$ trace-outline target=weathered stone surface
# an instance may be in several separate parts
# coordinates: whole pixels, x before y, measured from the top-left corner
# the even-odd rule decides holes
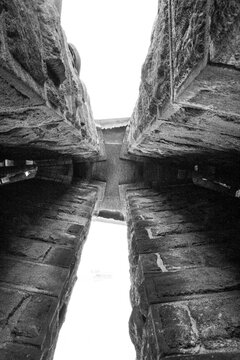
[[[0,40],[1,76],[3,80],[0,91],[3,96],[0,105],[1,118],[4,122],[2,131],[0,130],[1,146],[11,154],[25,157],[26,149],[28,149],[28,157],[46,157],[48,151],[72,155],[77,158],[96,157],[99,151],[97,135],[92,115],[89,98],[84,84],[80,81],[76,70],[73,66],[72,56],[68,47],[67,41],[60,24],[60,17],[54,1],[44,1],[32,2],[28,0],[15,0],[10,3],[4,0],[0,2],[1,13]],[[48,123],[48,127],[42,127],[43,122]]]
[[[173,79],[174,97],[175,97],[184,83],[189,77],[194,78],[205,66],[207,61],[208,51],[207,33],[208,27],[209,0],[204,0],[198,1],[192,0],[182,1],[174,0],[172,3],[172,34],[173,50],[172,54],[173,70]]]
[[[150,312],[150,317],[156,332],[157,342],[160,352],[166,356],[178,354],[196,354],[210,351],[222,353],[226,351],[233,353],[239,351],[239,341],[238,336],[234,335],[238,332],[239,324],[239,293],[234,295],[229,293],[210,296],[209,298],[203,296],[195,300],[186,301],[174,303],[169,303],[162,305],[152,305]]]
[[[20,345],[18,344],[7,343],[2,347],[0,349],[0,355],[2,360],[27,360],[25,359],[32,360],[37,360],[41,359],[41,351],[33,346]]]
[[[23,183],[16,183],[5,189],[0,189],[1,206],[0,213],[0,230],[1,234],[0,253],[0,321],[0,358],[6,360],[29,359],[33,360],[52,359],[59,330],[64,320],[66,309],[76,277],[76,272],[83,247],[90,224],[91,217],[97,196],[97,187],[86,183],[75,183],[68,188],[59,184],[48,182],[41,182],[36,180]],[[53,244],[58,237],[57,230],[62,238],[63,244]],[[35,226],[37,230],[31,235],[30,229]]]
[[[133,308],[133,313],[130,320],[130,333],[137,352],[137,359],[148,360],[171,358],[188,359],[230,359],[240,352],[240,346],[238,337],[239,319],[239,253],[240,249],[238,240],[239,218],[239,202],[215,193],[189,185],[165,187],[156,191],[149,189],[131,189],[127,191],[130,263],[130,270],[132,285],[130,296]],[[154,310],[161,308],[160,314]]]
[[[237,272],[237,268],[229,269],[221,269],[210,267],[206,267],[204,268],[193,268],[174,272],[154,273],[145,275],[146,281],[146,290],[149,303],[157,303],[177,300],[183,296],[189,296],[195,294],[199,294],[215,292],[220,292],[225,290],[238,289],[240,285],[240,277]]]
[[[168,357],[169,360],[238,360],[239,358],[239,354],[235,352],[227,352],[229,353],[222,352],[224,353],[220,353],[202,354],[198,354],[190,355],[192,354],[187,355],[173,356]]]
[[[165,73],[169,72],[170,78],[161,77],[158,72],[148,72],[149,93],[146,98],[145,79],[141,82],[138,102],[141,106],[136,106],[130,124],[129,134],[127,134],[128,150],[130,154],[165,159],[176,163],[183,162],[192,164],[204,161],[224,163],[229,162],[235,163],[239,156],[240,119],[239,114],[239,74],[237,70],[238,66],[238,39],[240,35],[239,22],[239,5],[237,1],[231,1],[226,4],[224,1],[179,1],[169,1],[164,13],[162,8],[163,1],[159,1],[159,11],[155,26],[155,32],[150,44],[151,56],[155,61],[153,65],[157,68],[162,65],[162,61],[158,56],[164,49],[163,43],[168,44],[165,67]],[[157,97],[152,90],[152,85],[161,81],[161,88]],[[163,34],[160,30],[166,19],[169,19],[167,34]],[[209,51],[211,65],[207,65]],[[169,88],[170,92],[166,91],[165,87]],[[160,20],[164,14],[164,21]],[[158,42],[153,41],[158,37]],[[144,103],[141,99],[147,99]]]
[[[215,63],[220,64],[232,65],[239,69],[240,65],[240,3],[236,0],[227,1],[221,0],[214,1],[214,6],[212,6],[211,21],[210,35],[211,39],[210,48],[210,60]]]
[[[104,196],[97,207],[98,216],[112,218],[120,220],[124,218],[122,213],[123,207],[122,199],[120,198],[119,185],[134,183],[142,179],[143,166],[141,162],[135,162],[121,157],[122,143],[126,127],[120,127],[115,127],[108,129],[103,128],[102,132],[105,145],[106,161],[100,161],[93,164],[89,172],[91,172],[91,178],[106,183],[106,186],[104,192]]]
[[[27,288],[25,289],[32,291],[38,291],[49,294],[53,296],[58,296],[61,292],[67,281],[69,274],[67,270],[47,265],[36,265],[38,264],[22,261],[18,261],[15,259],[2,258],[0,266],[0,281],[8,284],[12,284],[17,287],[21,289]],[[26,278],[26,273],[28,275]]]
[[[35,261],[39,263],[42,263],[56,266],[65,267],[69,268],[73,262],[75,251],[73,249],[57,246],[39,241],[35,241],[21,237],[11,237],[7,247],[1,249],[2,254],[4,252],[9,255],[16,257],[29,259],[31,261]]]
[[[38,19],[38,15],[34,8],[34,4],[30,0],[21,1],[13,1],[10,3],[4,0],[1,0],[2,32],[5,36],[5,41],[9,52],[17,62],[21,64],[24,69],[39,83],[43,85],[47,77],[46,74],[46,70],[44,66],[42,48],[39,43],[39,39],[41,35],[41,31]],[[0,57],[4,60],[7,59],[7,52],[3,52]],[[31,44],[31,46],[27,45]]]
[[[147,254],[141,254],[139,257],[139,265],[143,273],[157,272],[161,271],[159,264],[161,260],[164,265],[164,269],[171,271],[190,268],[209,267],[217,267],[221,263],[224,267],[230,266],[235,263],[237,266],[240,253],[240,248],[232,241],[230,241],[231,248],[230,246],[224,244],[218,245],[207,245],[209,246],[200,245],[197,247],[186,247],[180,248],[176,247],[173,252],[171,247],[168,251],[166,244],[159,244],[159,252],[155,252]]]
[[[220,114],[229,114],[228,119],[235,115],[237,124],[239,127],[240,119],[239,117],[240,113],[239,99],[240,83],[240,75],[238,70],[226,68],[220,68],[216,66],[207,66],[201,73],[200,75],[196,77],[189,87],[177,98],[177,102],[183,105],[195,106],[203,109],[215,111]],[[227,128],[227,124],[225,124],[226,130]]]
[[[239,151],[239,117],[234,115],[217,114],[213,111],[184,106],[180,109],[178,108],[172,112],[168,119],[158,119],[146,135],[143,141],[137,146],[132,147],[133,151],[139,155],[158,158],[164,158],[177,163],[187,163],[192,164],[208,160],[214,163],[232,163],[237,160]]]
[[[27,304],[24,308],[19,311],[19,315],[14,325],[12,332],[14,335],[14,339],[16,342],[25,343],[31,345],[39,346],[40,348],[44,348],[44,342],[50,342],[48,337],[51,337],[51,326],[53,325],[54,321],[57,322],[58,313],[57,308],[58,304],[57,300],[49,296],[45,296],[41,294],[42,295],[35,295],[28,298]]]
[[[9,72],[0,67],[0,75],[1,83],[0,90],[1,96],[0,103],[0,107],[4,109],[9,109],[13,110],[20,107],[22,108],[26,107],[39,105],[43,105],[45,101],[36,93],[30,90],[24,83],[20,81]]]
[[[135,140],[140,136],[142,132],[155,118],[157,114],[157,108],[158,104],[162,109],[168,103],[171,95],[170,68],[170,59],[169,55],[170,51],[169,34],[169,15],[168,0],[161,0],[159,3],[159,7],[158,16],[155,22],[151,39],[151,43],[146,60],[142,68],[142,81],[140,89],[140,93],[138,101],[131,120],[130,139]]]

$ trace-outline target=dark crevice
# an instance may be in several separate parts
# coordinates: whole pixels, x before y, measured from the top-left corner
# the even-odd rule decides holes
[[[213,62],[209,60],[208,63],[210,66],[214,67],[229,69],[234,70],[240,72],[240,68],[234,65],[229,64],[219,63]]]

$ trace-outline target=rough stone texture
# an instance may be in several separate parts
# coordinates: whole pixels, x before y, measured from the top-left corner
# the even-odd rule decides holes
[[[137,359],[145,360],[164,359],[234,359],[240,357],[239,329],[240,319],[239,315],[240,297],[239,288],[240,284],[239,269],[239,260],[240,250],[238,238],[240,209],[238,200],[231,199],[193,185],[163,187],[158,191],[141,187],[127,190],[129,242],[132,287],[131,292],[131,299],[133,310],[130,320],[130,334],[137,350]]]
[[[125,184],[134,183],[142,178],[142,172],[143,168],[142,163],[136,162],[126,159],[122,159],[121,155],[122,143],[126,127],[116,127],[118,128],[102,129],[106,155],[106,161],[95,162],[92,167],[91,172],[91,178],[98,181],[105,182],[106,184],[103,198],[97,209],[100,215],[103,216],[103,215],[116,218],[116,219],[123,220],[122,210],[123,212],[123,205],[120,198],[119,185]]]
[[[36,348],[32,346],[28,346],[10,343],[6,343],[0,350],[0,355],[2,360],[27,360],[25,359],[32,360],[36,360],[43,359],[43,357],[41,357],[41,352]]]
[[[97,196],[97,188],[87,183],[75,183],[67,188],[63,185],[36,180],[32,180],[28,182],[13,184],[7,188],[0,189],[1,206],[0,217],[1,240],[0,245],[0,309],[0,358],[6,360],[48,360],[52,359],[59,330],[64,320],[67,304],[74,284],[76,280],[76,272],[84,243],[86,238]]]
[[[99,163],[88,165],[88,159],[95,160],[99,153],[99,142],[92,118],[90,103],[85,86],[78,78],[79,63],[74,49],[69,47],[60,25],[61,0],[0,0],[0,126],[1,175],[3,159],[35,159],[38,167],[37,179],[53,180],[59,184],[36,180],[0,188],[0,309],[0,358],[4,360],[52,360],[58,332],[64,320],[67,305],[76,277],[76,272],[94,208],[110,212],[117,208],[116,217],[122,219],[123,197],[127,197],[129,242],[132,287],[130,295],[133,309],[130,321],[130,335],[136,347],[138,360],[209,360],[240,359],[240,329],[239,221],[239,201],[190,184],[194,165],[209,162],[220,163],[219,170],[231,175],[239,162],[240,115],[239,100],[239,4],[237,0],[224,1],[220,0],[160,0],[148,55],[143,67],[139,98],[122,147],[122,140],[126,119],[121,119],[122,128],[103,130],[106,146],[106,152]],[[107,182],[106,186],[81,182],[70,184],[76,167],[78,162],[78,174]],[[216,181],[216,170],[207,166],[207,175],[194,180],[195,184],[209,183],[208,172]],[[226,188],[229,184],[220,176],[218,185]],[[138,156],[155,156],[157,160],[146,161]],[[125,154],[127,139],[131,154]],[[234,172],[239,183],[239,171]],[[101,196],[96,194],[101,187]],[[145,183],[133,184],[137,180]]]
[[[151,40],[151,43],[148,54],[142,69],[142,80],[140,88],[140,93],[138,101],[131,120],[132,125],[131,130],[130,137],[135,140],[140,136],[142,132],[155,118],[157,114],[157,108],[158,104],[162,109],[168,103],[171,95],[170,74],[170,61],[169,54],[170,50],[169,35],[169,23],[168,0],[161,0],[159,3],[159,7],[158,16],[155,22]]]
[[[191,84],[184,92],[184,93],[177,98],[177,102],[183,105],[193,106],[214,111],[220,114],[225,114],[229,115],[228,118],[232,115],[237,117],[236,121],[239,126],[240,119],[239,117],[240,113],[239,99],[240,83],[240,75],[238,70],[227,68],[219,68],[215,66],[207,66],[202,72]],[[225,126],[227,128],[226,123]]]
[[[190,0],[184,1],[174,0],[172,3],[172,22],[173,20],[172,29],[172,53],[173,71],[173,78],[174,98],[186,80],[195,73],[199,72],[206,65],[208,50],[207,36],[208,22],[209,0]]]
[[[234,66],[239,69],[240,65],[240,5],[238,0],[225,1],[223,0],[215,0],[212,8],[211,19],[211,24],[210,35],[211,39],[210,50],[210,60],[215,63],[220,64],[225,64]]]
[[[239,1],[195,1],[189,0],[183,1],[171,0],[159,2],[159,10],[152,37],[149,53],[143,68],[151,69],[147,72],[148,77],[142,77],[138,102],[131,119],[129,133],[127,134],[128,150],[130,154],[170,160],[176,162],[186,161],[193,164],[197,162],[208,160],[212,162],[234,162],[238,159],[240,150],[239,146],[240,128],[239,101],[238,42],[240,34],[239,23]],[[158,95],[153,91],[155,84],[161,84]],[[163,51],[166,59],[164,63],[159,56]],[[164,72],[151,70],[158,69],[164,66]],[[166,34],[162,30],[163,24],[169,24],[165,26]],[[148,84],[148,96],[146,96],[146,84]],[[210,57],[210,65],[206,64]],[[153,65],[149,59],[154,59]]]
[[[187,106],[183,106],[170,114],[168,119],[158,119],[146,135],[143,141],[134,152],[142,156],[167,159],[171,162],[195,164],[207,160],[213,163],[235,163],[239,157],[239,140],[240,136],[239,127],[239,117],[234,115],[217,114],[216,112]]]
[[[84,83],[79,80],[77,71],[73,66],[73,59],[60,24],[60,16],[53,0],[49,1],[41,0],[33,2],[29,0],[16,0],[10,1],[0,0],[0,9],[1,22],[0,29],[0,55],[1,63],[0,76],[2,80],[0,88],[1,97],[0,108],[1,123],[0,138],[1,146],[11,154],[11,147],[15,158],[17,153],[16,148],[19,148],[18,155],[24,157],[24,152],[28,147],[28,155],[34,158],[46,157],[48,151],[71,155],[80,158],[97,157],[99,150],[97,135],[92,116],[89,98]]]

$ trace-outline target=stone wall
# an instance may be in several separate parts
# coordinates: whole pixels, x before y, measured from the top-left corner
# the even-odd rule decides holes
[[[59,330],[64,320],[67,306],[76,277],[76,272],[80,259],[83,246],[87,235],[98,194],[97,187],[83,182],[76,182],[67,188],[62,185],[50,182],[37,180],[31,180],[26,182],[14,184],[0,188],[1,207],[0,212],[0,229],[1,235],[0,250],[0,302],[1,314],[0,337],[0,360],[52,360]]]
[[[70,185],[72,183],[73,177],[73,162],[71,158],[64,157],[60,157],[62,158],[47,160],[42,160],[36,161],[36,162],[38,169],[36,176],[37,179],[39,179],[61,183],[66,185]]]
[[[181,360],[215,360],[238,359],[240,355],[239,331],[240,323],[239,262],[240,248],[238,239],[239,227],[239,201],[188,184],[163,187],[158,191],[136,185],[127,191],[129,245],[131,273],[131,300],[133,309],[130,321],[130,334],[136,349],[138,360],[154,360],[158,359]]]
[[[55,5],[56,1],[52,0],[15,0],[11,1],[0,0],[0,78],[1,82],[0,89],[0,116],[1,120],[0,137],[0,148],[2,153],[13,158],[47,158],[53,157],[55,152],[73,156],[77,159],[96,157],[99,151],[98,139],[94,123],[89,99],[86,88],[83,82],[79,80],[79,76],[64,33],[61,28],[60,21],[60,15]]]
[[[167,158],[178,162],[184,160],[194,164],[202,161],[237,163],[240,150],[240,112],[238,95],[240,90],[239,61],[240,32],[239,21],[240,8],[238,0],[229,1],[191,0],[180,1],[174,0],[160,0],[158,12],[151,39],[151,43],[147,57],[142,68],[142,73],[139,97],[131,119],[128,141],[128,149],[131,154],[160,158]]]

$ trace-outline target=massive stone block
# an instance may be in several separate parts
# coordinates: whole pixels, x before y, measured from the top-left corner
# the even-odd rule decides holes
[[[10,1],[0,0],[0,55],[1,65],[0,72],[1,82],[0,91],[1,95],[0,108],[0,115],[4,124],[0,129],[1,144],[4,152],[16,157],[25,157],[26,149],[29,157],[36,158],[49,157],[49,151],[71,155],[77,158],[97,157],[99,150],[98,140],[91,110],[90,102],[85,85],[79,78],[65,35],[61,28],[60,21],[60,15],[55,5],[55,1],[38,0],[33,2],[28,0],[16,0]],[[42,127],[43,123],[48,124],[47,128]],[[20,150],[14,152],[13,148]]]
[[[238,200],[233,200],[206,190],[189,185],[163,187],[158,191],[141,187],[129,189],[127,193],[130,261],[131,287],[131,299],[133,310],[130,320],[130,334],[136,349],[138,360],[172,359],[206,359],[238,359],[240,352],[240,346],[238,333],[240,319],[239,314],[239,285],[240,281],[239,272],[239,255],[240,251],[238,238],[239,224],[238,218],[240,209]]]
[[[227,3],[223,1],[161,0],[159,4],[158,16],[155,24],[148,56],[143,67],[143,74],[138,101],[131,120],[128,138],[128,150],[131,154],[193,163],[208,160],[215,162],[234,162],[239,158],[240,116],[238,105],[240,80],[238,69],[238,45],[240,33],[239,22],[239,13],[240,9],[238,1],[231,1]],[[156,94],[156,84],[160,85]]]
[[[158,103],[163,108],[169,101],[171,94],[170,69],[170,59],[169,55],[170,51],[169,26],[169,15],[168,0],[159,1],[159,9],[158,16],[155,22],[151,39],[151,43],[148,54],[142,69],[142,80],[140,88],[140,95],[131,120],[131,131],[130,136],[135,140],[139,137],[144,129],[156,118],[157,112],[157,107]]]
[[[169,55],[172,60],[172,77],[174,97],[180,90],[183,84],[198,73],[206,64],[208,52],[207,32],[208,28],[208,22],[209,0],[189,0],[183,1],[175,0],[170,2],[171,10],[170,14],[172,23],[169,34],[172,42],[172,51]]]
[[[64,319],[68,302],[76,279],[76,273],[90,224],[93,211],[98,194],[98,188],[88,183],[76,182],[68,187],[51,182],[33,180],[23,183],[13,184],[9,187],[0,189],[1,204],[0,217],[1,240],[0,245],[0,266],[1,270],[0,283],[0,358],[5,360],[44,360],[52,360],[58,334]]]
[[[240,65],[240,6],[239,1],[235,0],[228,1],[220,0],[215,0],[212,9],[211,16],[210,41],[210,59],[213,63],[224,64],[232,65],[239,69]]]

